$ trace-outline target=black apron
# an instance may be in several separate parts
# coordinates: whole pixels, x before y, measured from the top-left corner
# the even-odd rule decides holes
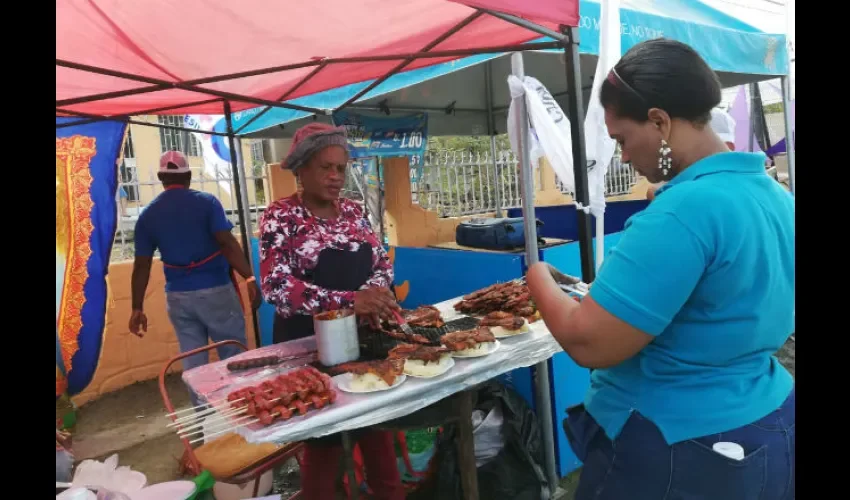
[[[368,243],[361,243],[360,248],[355,252],[327,248],[321,251],[317,260],[317,265],[302,280],[326,289],[337,291],[357,291],[366,283],[372,273],[372,246]],[[313,316],[303,315],[294,315],[286,319],[276,313],[273,326],[273,342],[278,343],[314,335]]]

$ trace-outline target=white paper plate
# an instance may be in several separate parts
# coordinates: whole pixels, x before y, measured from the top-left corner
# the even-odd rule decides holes
[[[456,353],[452,353],[453,358],[471,358],[482,357],[490,354],[496,351],[500,346],[499,340],[496,340],[493,344],[488,351],[483,352],[469,355],[461,355]]]
[[[448,372],[455,364],[454,360],[451,356],[446,363],[445,369],[441,372],[435,375],[431,376],[420,376],[412,374],[408,372],[405,372],[405,375],[415,378],[421,378],[426,379],[435,378],[440,376]]]
[[[133,500],[184,500],[190,497],[195,491],[196,485],[191,481],[172,481],[156,484],[146,487],[134,493],[129,497]]]
[[[359,394],[384,391],[386,390],[390,390],[399,386],[406,380],[406,375],[403,374],[397,377],[393,385],[389,387],[385,388],[372,389],[367,391],[355,390],[351,388],[351,383],[353,375],[349,373],[345,373],[333,378],[335,378],[336,384],[339,389],[345,392]]]
[[[497,334],[493,327],[489,327],[491,331],[497,339],[503,339],[517,337],[526,334],[530,332],[530,326],[528,320],[524,319],[524,322],[521,333],[506,334],[506,333]]]

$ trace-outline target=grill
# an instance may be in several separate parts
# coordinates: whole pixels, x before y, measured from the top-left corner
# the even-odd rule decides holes
[[[366,328],[360,330],[359,334],[360,338],[360,349],[361,355],[360,360],[367,361],[365,360],[383,359],[387,357],[390,349],[405,342],[388,336],[388,335]],[[414,333],[422,335],[429,339],[432,345],[440,345],[440,337],[447,333],[475,328],[479,324],[480,320],[472,317],[462,317],[446,323],[445,325],[439,328],[419,327],[410,325]]]

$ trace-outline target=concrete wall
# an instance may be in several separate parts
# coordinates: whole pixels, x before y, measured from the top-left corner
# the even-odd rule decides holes
[[[141,339],[129,332],[128,326],[131,310],[130,286],[132,269],[132,261],[119,262],[110,265],[108,279],[109,292],[105,325],[100,359],[93,380],[83,392],[73,398],[75,404],[80,405],[136,382],[156,378],[169,358],[179,354],[179,348],[174,331],[166,312],[164,285],[165,281],[161,261],[155,259],[145,299],[145,310],[148,320],[148,332]],[[253,348],[255,344],[250,309],[246,316],[248,348]],[[243,300],[247,302],[247,293],[244,282],[240,282]],[[182,367],[178,362],[172,371],[179,371]],[[210,359],[218,359],[213,350]]]

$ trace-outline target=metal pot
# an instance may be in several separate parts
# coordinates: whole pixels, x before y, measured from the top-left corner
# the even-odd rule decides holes
[[[330,366],[358,359],[360,355],[359,342],[357,332],[357,321],[353,310],[338,310],[318,314],[313,317],[314,328],[319,360],[324,366]]]

